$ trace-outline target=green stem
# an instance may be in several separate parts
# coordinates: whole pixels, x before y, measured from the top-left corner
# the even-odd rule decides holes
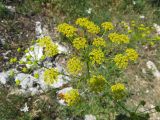
[[[141,104],[139,103],[134,112],[136,113]]]
[[[90,78],[90,74],[89,69],[90,71],[89,64],[89,60],[86,61],[87,67],[87,74],[88,78]]]

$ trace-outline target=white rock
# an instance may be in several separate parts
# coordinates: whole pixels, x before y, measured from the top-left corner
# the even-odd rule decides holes
[[[20,81],[20,85],[22,89],[24,89],[31,88],[33,85],[33,83],[36,79],[32,76],[29,74],[20,73],[16,75],[15,80],[19,80]]]
[[[35,44],[29,48],[28,49],[29,52],[24,55],[21,60],[25,62],[27,61],[27,56],[31,55],[31,59],[29,59],[33,62],[37,60],[38,62],[40,60],[43,55],[43,48],[39,46],[36,44]],[[30,65],[31,64],[26,64],[26,67],[29,68],[33,66],[32,64]],[[34,50],[32,51],[30,51],[30,48],[34,48]]]
[[[40,93],[38,89],[38,87],[33,87],[29,88],[29,93],[30,91],[31,95],[36,95],[34,94]]]
[[[35,26],[36,38],[38,39],[44,37],[42,33],[42,27],[40,26],[42,26],[40,21],[37,21]]]
[[[68,51],[67,47],[64,46],[59,44],[60,43],[56,42],[55,43],[58,47],[59,54],[60,53],[67,53]]]
[[[150,68],[152,70],[152,74],[156,77],[156,79],[160,80],[160,73],[157,68],[155,64],[151,61],[149,61],[146,63],[149,70]]]
[[[62,93],[60,94],[64,94],[69,91],[73,89],[72,87],[67,87],[57,92],[58,94]]]
[[[0,83],[2,84],[6,84],[9,79],[10,72],[12,71],[16,74],[18,71],[14,69],[11,69],[5,72],[1,72],[0,75]]]
[[[90,115],[85,115],[85,120],[96,120],[96,117],[94,115],[88,114]]]
[[[0,83],[2,84],[6,84],[6,83],[8,80],[8,73],[6,72],[1,72],[0,75]]]
[[[58,78],[57,83],[56,81],[53,85],[54,88],[58,88],[63,86],[63,85],[67,83],[68,82],[63,80],[65,79],[69,79],[69,78],[65,76],[59,75]]]
[[[52,63],[48,61],[44,61],[43,63],[44,67],[48,68],[52,68],[53,67],[53,63]]]

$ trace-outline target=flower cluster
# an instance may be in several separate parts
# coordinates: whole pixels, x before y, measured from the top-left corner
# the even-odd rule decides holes
[[[90,54],[90,58],[92,62],[92,64],[98,63],[96,64],[102,64],[104,62],[105,58],[105,56],[102,50],[100,49],[94,49],[90,52],[89,56]]]
[[[44,76],[44,80],[46,84],[50,85],[57,81],[58,77],[59,74],[57,70],[53,68],[51,68],[46,70],[45,69]]]
[[[80,60],[80,59],[76,57],[73,57],[69,59],[67,63],[67,68],[70,74],[75,75],[80,74],[78,73],[82,72],[83,64]]]
[[[129,60],[136,61],[138,57],[138,53],[133,49],[131,48],[130,48],[126,49],[125,53],[126,51],[126,56],[127,56]]]
[[[145,37],[151,33],[150,28],[145,26],[144,24],[140,24],[140,27],[139,25],[138,29],[142,34],[141,33],[142,37]]]
[[[78,18],[76,21],[76,25],[78,25],[87,29],[88,32],[93,34],[97,34],[101,31],[100,30],[99,26],[95,25],[92,21],[90,21],[86,18]]]
[[[57,45],[56,45],[52,43],[52,44],[46,46],[44,50],[45,54],[45,56],[50,57],[52,57],[56,55],[57,53],[58,55],[58,49]]]
[[[105,22],[101,24],[101,25],[106,31],[111,30],[115,29],[114,28],[113,24],[110,22]]]
[[[114,62],[115,62],[117,67],[121,69],[123,69],[127,68],[128,64],[128,57],[122,54],[117,54],[114,58]]]
[[[91,90],[95,92],[102,92],[100,91],[104,90],[105,84],[105,79],[102,75],[98,75],[98,76],[93,75],[89,80],[88,83]]]
[[[72,37],[76,34],[77,28],[74,27],[66,23],[61,23],[63,24],[58,25],[58,31],[64,34],[65,35],[67,36],[65,37]]]
[[[106,42],[103,38],[99,37],[94,39],[92,44],[97,47],[105,47],[106,46]]]
[[[81,37],[77,37],[79,38],[75,38],[73,41],[73,45],[77,50],[82,49],[84,49],[86,46],[86,42],[87,42],[85,38]]]
[[[79,93],[77,89],[71,89],[71,90],[64,94],[64,99],[68,106],[72,106],[79,102],[80,98],[80,97]]]
[[[17,62],[17,58],[15,57],[16,58],[11,58],[10,61],[11,65],[12,64]]]
[[[47,47],[45,46],[52,44],[52,42],[51,37],[47,36],[44,37],[37,40],[39,46],[43,47]]]
[[[116,84],[111,86],[111,90],[113,94],[116,99],[122,99],[120,98],[124,97],[125,86],[123,84],[119,83]]]
[[[56,55],[58,52],[58,46],[52,42],[51,38],[47,36],[45,37],[44,37],[38,40],[38,44],[43,47],[44,47],[44,53],[45,51],[44,55],[48,57],[52,57]]]
[[[124,34],[110,33],[108,36],[110,40],[114,43],[120,44],[125,43],[129,43],[129,37],[128,36]]]

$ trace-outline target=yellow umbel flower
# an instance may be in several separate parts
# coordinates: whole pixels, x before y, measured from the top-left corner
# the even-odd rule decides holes
[[[71,90],[64,94],[64,99],[68,106],[72,106],[79,102],[80,98],[80,97],[79,93],[77,89],[71,89]]]
[[[75,75],[76,75],[82,72],[83,64],[78,57],[73,57],[69,59],[67,63],[67,68],[70,74]]]
[[[101,25],[106,31],[111,30],[115,29],[114,28],[113,24],[110,22],[105,22],[101,24]]]
[[[102,75],[98,75],[98,76],[93,75],[89,80],[88,83],[91,90],[95,92],[100,92],[104,89],[105,85],[105,79]]]
[[[58,25],[58,31],[64,34],[65,35],[67,36],[65,37],[74,37],[72,36],[76,35],[77,28],[74,27],[66,23],[61,23],[63,24]]]
[[[52,57],[56,55],[57,53],[58,55],[58,46],[52,42],[52,41],[51,37],[47,36],[46,36],[42,38],[41,37],[38,41],[38,44],[43,47],[44,47],[44,55],[47,57]]]
[[[120,44],[125,43],[129,43],[129,37],[128,36],[124,34],[110,33],[108,36],[110,40],[114,43]]]
[[[77,37],[79,38],[75,38],[73,41],[73,45],[77,50],[82,49],[84,49],[86,46],[86,42],[87,42],[85,38],[81,37]]]
[[[94,39],[92,44],[97,47],[101,47],[99,46],[104,47],[106,46],[106,42],[103,38],[99,37],[100,38],[96,38]]]
[[[125,51],[127,56],[129,60],[136,61],[138,57],[138,53],[133,49],[131,48],[127,48],[129,49],[125,49],[127,50]]]
[[[95,25],[93,22],[89,22],[87,26],[87,31],[90,33],[94,34],[98,34],[100,31],[100,30],[99,26]]]
[[[46,84],[50,85],[57,81],[58,77],[59,74],[57,70],[53,68],[51,68],[46,70],[45,69],[44,76],[44,80]]]
[[[76,20],[76,24],[87,29],[88,32],[93,34],[97,34],[101,31],[100,30],[99,26],[95,25],[92,21],[90,21],[86,18],[79,18]]]
[[[116,84],[111,86],[111,90],[113,94],[113,96],[117,99],[122,99],[120,98],[124,97],[125,93],[125,86],[123,84],[119,83]]]
[[[19,86],[21,82],[20,80],[16,79],[15,82],[17,86]]]
[[[82,27],[86,27],[88,22],[89,22],[88,18],[78,18],[75,23],[77,24],[75,25],[78,25]]]
[[[102,64],[104,62],[105,58],[105,56],[102,50],[100,49],[93,49],[89,55],[90,55],[90,59],[92,60],[92,64],[98,63],[96,64]]]
[[[50,44],[46,45],[45,49],[44,50],[45,54],[44,55],[48,57],[52,57],[56,55],[57,53],[58,55],[58,46],[57,45],[52,43],[53,44]]]
[[[12,64],[17,62],[17,58],[15,57],[16,58],[11,58],[9,62]]]
[[[51,37],[47,36],[44,37],[37,40],[38,41],[38,45],[42,47],[46,47],[48,45],[52,44],[52,40]]]
[[[115,62],[117,67],[121,69],[123,69],[127,68],[128,64],[128,57],[122,54],[117,54],[114,59],[114,63]]]

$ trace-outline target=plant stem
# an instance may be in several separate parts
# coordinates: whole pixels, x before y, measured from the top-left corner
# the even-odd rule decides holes
[[[136,113],[141,104],[139,103],[134,112]]]

